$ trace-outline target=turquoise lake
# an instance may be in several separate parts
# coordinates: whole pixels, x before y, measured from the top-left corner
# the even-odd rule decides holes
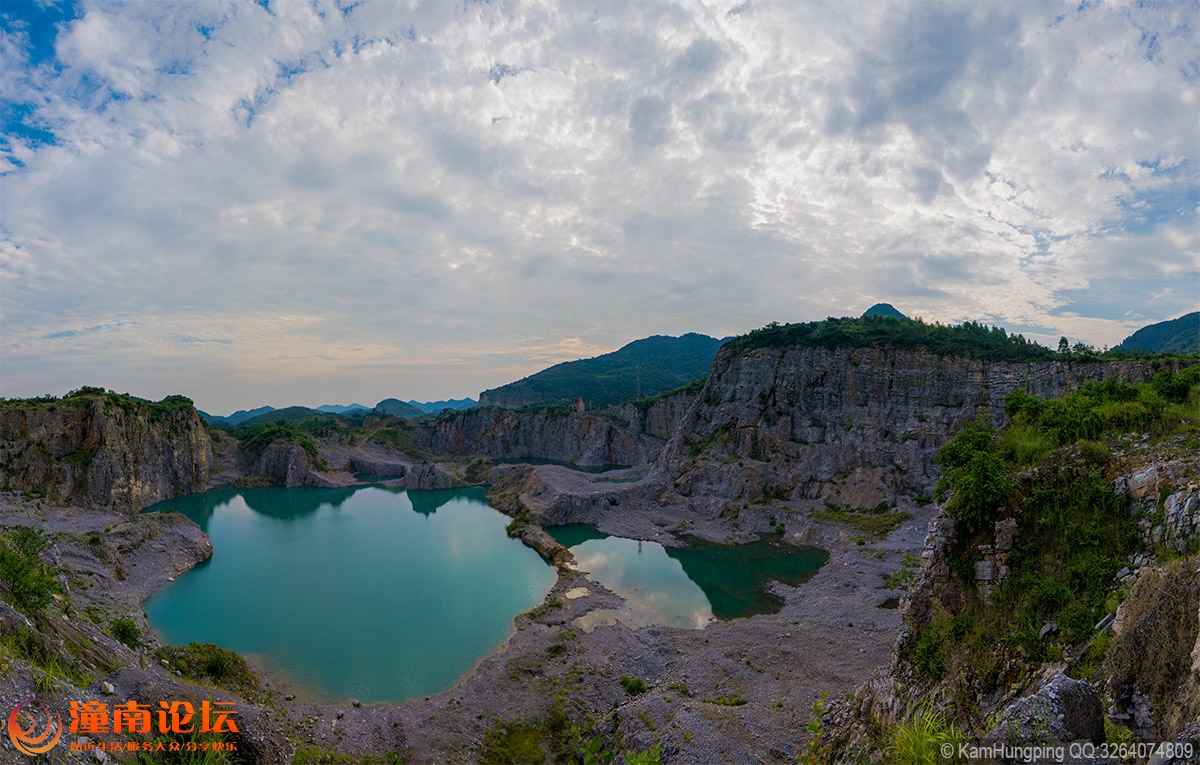
[[[714,618],[725,620],[778,611],[784,601],[767,589],[770,581],[778,581],[795,587],[814,575],[828,559],[828,553],[820,549],[796,547],[769,540],[729,547],[690,540],[687,548],[672,548],[655,543],[612,537],[585,525],[574,524],[547,528],[548,532],[573,553],[578,568],[588,572],[592,578],[653,615],[661,623],[684,628],[699,628]]]
[[[510,635],[514,616],[539,604],[554,582],[555,571],[532,550],[504,533],[509,519],[486,504],[483,488],[414,492],[371,486],[339,489],[297,488],[223,489],[172,500],[147,509],[180,511],[200,525],[212,539],[214,555],[145,602],[148,620],[167,644],[209,642],[251,656],[318,700],[400,701],[446,690]]]

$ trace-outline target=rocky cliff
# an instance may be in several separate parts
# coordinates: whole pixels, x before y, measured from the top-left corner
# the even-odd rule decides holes
[[[59,502],[131,512],[174,497],[200,490],[208,482],[213,459],[207,428],[187,401],[175,396],[172,404],[142,402],[125,396],[83,395],[56,401],[5,402],[0,408],[0,487]]]
[[[900,495],[930,495],[937,475],[932,456],[954,430],[981,411],[1000,422],[1004,397],[1018,387],[1042,397],[1056,397],[1085,383],[1114,377],[1123,382],[1145,381],[1160,367],[1150,361],[1034,362],[991,362],[919,351],[894,351],[878,348],[829,349],[812,347],[760,348],[736,354],[726,346],[717,356],[706,384],[654,467],[654,476],[684,496],[755,500],[764,496],[801,500],[820,500],[865,507]]]
[[[689,387],[678,391],[664,394],[642,402],[626,402],[606,407],[601,413],[611,421],[624,425],[624,429],[634,433],[645,434],[665,441],[669,439],[682,423],[702,387],[693,388]]]
[[[488,406],[466,411],[428,426],[414,428],[413,437],[418,447],[435,455],[470,454],[497,460],[541,459],[573,463],[581,466],[632,465],[650,462],[661,450],[663,441],[632,429],[622,428],[621,423],[584,413],[568,413],[554,407],[526,413]]]

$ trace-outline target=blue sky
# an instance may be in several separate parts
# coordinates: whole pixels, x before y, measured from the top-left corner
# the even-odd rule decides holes
[[[1200,299],[1197,3],[588,3],[212,2],[7,2],[0,11],[0,396],[26,396],[95,384],[155,399],[178,391],[214,413],[250,406],[472,396],[562,360],[594,355],[651,334],[737,334],[768,323],[857,314],[879,300],[929,320],[998,322],[1053,346],[1060,335],[1105,347],[1146,324],[1194,311]]]

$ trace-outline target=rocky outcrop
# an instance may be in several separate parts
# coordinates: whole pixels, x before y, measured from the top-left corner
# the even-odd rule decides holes
[[[132,512],[164,500],[200,490],[208,482],[213,458],[206,426],[193,408],[171,408],[125,399],[126,406],[111,403],[105,396],[81,396],[57,402],[14,402],[0,407],[0,488],[43,496],[55,502]]]
[[[1000,713],[996,725],[983,741],[981,746],[995,749],[1014,742],[1037,742],[1043,744],[1061,744],[1083,741],[1099,744],[1105,741],[1103,708],[1096,689],[1086,682],[1072,679],[1058,671],[1034,692],[1013,702]]]
[[[417,490],[426,490],[460,488],[470,485],[462,480],[445,472],[439,465],[419,464],[411,467],[405,474],[403,480],[403,486],[408,489]]]
[[[620,423],[626,423],[625,428],[633,433],[642,433],[666,441],[673,435],[683,421],[695,400],[698,392],[694,390],[683,390],[673,393],[665,394],[643,402],[627,402],[607,407],[603,410],[605,416]]]
[[[511,515],[530,514],[540,525],[547,526],[580,523],[596,525],[611,512],[627,509],[639,499],[641,489],[634,484],[601,483],[575,479],[566,468],[555,466],[504,465],[495,467],[488,480],[490,486],[488,497],[493,506]]]
[[[249,475],[268,476],[279,480],[281,484],[288,487],[307,486],[330,488],[348,485],[355,481],[350,474],[343,472],[333,472],[315,469],[309,453],[300,445],[283,441],[278,441],[269,445],[255,458],[251,459],[246,470]]]
[[[437,455],[462,454],[480,455],[495,460],[543,459],[588,466],[641,464],[651,461],[663,447],[661,440],[639,433],[627,431],[606,419],[582,413],[569,413],[553,408],[525,412],[490,407],[469,410],[431,425],[413,429],[413,437],[420,448]]]
[[[350,460],[351,470],[356,473],[367,474],[388,478],[404,477],[409,469],[409,465],[402,463],[377,460],[358,456]]]
[[[1123,382],[1147,381],[1161,366],[1147,361],[1044,362],[1028,363],[991,362],[918,351],[896,351],[878,348],[833,349],[794,347],[757,349],[740,353],[721,349],[704,388],[655,465],[655,476],[684,494],[750,498],[731,464],[771,463],[762,473],[766,483],[758,491],[795,500],[810,499],[869,506],[895,495],[930,495],[937,473],[932,457],[953,431],[982,411],[999,423],[1005,396],[1019,388],[1042,397],[1057,397],[1088,382],[1114,377]]]
[[[1115,479],[1114,488],[1119,492],[1124,492],[1134,501],[1144,518],[1139,522],[1141,539],[1148,549],[1162,548],[1174,553],[1184,553],[1200,536],[1200,460],[1193,458],[1159,460]]]

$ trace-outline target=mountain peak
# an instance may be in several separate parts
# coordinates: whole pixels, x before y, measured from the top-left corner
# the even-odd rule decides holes
[[[861,317],[865,317],[874,315],[901,319],[908,318],[889,303],[877,303],[865,311]]]

